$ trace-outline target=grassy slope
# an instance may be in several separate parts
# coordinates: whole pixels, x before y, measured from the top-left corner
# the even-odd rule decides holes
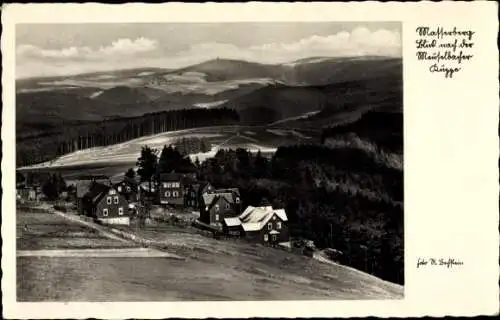
[[[22,301],[62,300],[69,301],[152,301],[187,300],[278,300],[311,299],[367,299],[402,298],[402,287],[384,282],[379,279],[346,267],[326,264],[301,256],[297,256],[280,250],[234,241],[219,241],[196,234],[192,229],[182,229],[167,226],[140,232],[143,236],[164,242],[170,251],[187,259],[180,261],[158,258],[61,258],[21,257],[17,259],[17,285],[18,299]],[[21,239],[25,236],[20,225],[29,221],[29,225],[34,225],[41,220],[29,214],[20,219],[22,214],[18,212],[18,228]],[[75,230],[70,229],[69,234]]]
[[[35,213],[24,210],[18,210],[16,218],[16,227],[17,241],[16,246],[17,250],[57,249],[73,249],[96,248],[117,248],[130,247],[122,242],[106,238],[93,229],[86,227],[53,214],[45,213]],[[23,228],[27,226],[27,231]]]

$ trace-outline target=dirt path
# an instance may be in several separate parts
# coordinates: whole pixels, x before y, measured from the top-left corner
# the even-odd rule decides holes
[[[115,249],[70,249],[38,250],[23,250],[17,251],[17,257],[82,257],[86,258],[89,257],[120,258],[130,257],[137,258],[158,258],[162,257],[164,258],[183,259],[183,258],[174,254],[146,248],[117,248]]]
[[[80,224],[98,231],[100,233],[104,236],[110,239],[121,241],[127,243],[131,243],[131,241],[122,238],[117,236],[114,234],[108,231],[103,227],[91,222],[85,221],[75,216],[74,216],[54,210],[53,213],[58,215],[64,218]]]

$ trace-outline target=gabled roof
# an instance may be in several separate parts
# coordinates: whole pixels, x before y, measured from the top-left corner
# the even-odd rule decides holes
[[[243,229],[246,231],[256,231],[262,229],[267,222],[275,215],[279,217],[282,221],[288,221],[285,210],[283,209],[279,209],[275,210],[270,206],[258,207],[248,206],[240,216],[238,217],[242,224]]]
[[[204,193],[202,196],[203,205],[209,208],[206,210],[209,210],[216,204],[219,199],[223,199],[228,203],[231,205],[235,204],[236,200],[235,199],[235,195],[232,193],[225,192],[223,193]]]
[[[80,198],[84,197],[87,192],[89,192],[90,186],[95,182],[108,185],[110,183],[108,178],[104,176],[84,176],[83,175],[84,179],[79,179],[76,183],[76,194],[78,198]],[[89,177],[93,177],[93,178],[89,178]],[[102,178],[98,178],[100,177],[104,177]]]
[[[94,182],[89,186],[89,190],[85,195],[85,197],[91,200],[92,204],[97,204],[104,195],[108,192],[111,187],[98,182]]]
[[[227,226],[236,226],[241,225],[241,222],[238,217],[231,217],[227,218],[224,218],[224,221]]]
[[[238,196],[240,196],[240,193],[238,188],[225,188],[223,189],[216,189],[212,192],[217,193],[233,193]]]

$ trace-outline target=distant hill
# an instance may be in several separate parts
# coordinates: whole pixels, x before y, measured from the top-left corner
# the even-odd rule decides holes
[[[146,90],[145,88],[136,88],[124,86],[118,86],[110,89],[104,90],[99,93],[94,99],[100,101],[112,104],[143,104],[152,101],[157,98],[163,95],[163,92],[159,90],[151,89]]]
[[[283,71],[282,66],[278,65],[271,65],[245,61],[228,59],[216,59],[199,64],[176,70],[171,72],[179,73],[194,72],[202,73],[206,75],[206,80],[210,82],[218,81],[237,80],[256,78],[264,78],[279,79]]]
[[[398,75],[402,75],[402,59],[398,58],[394,58],[371,56],[365,57],[351,57],[343,58],[321,57],[315,57],[297,60],[290,63],[272,65],[244,61],[225,59],[220,59],[208,61],[200,64],[168,72],[178,74],[189,72],[194,72],[204,74],[207,82],[219,81],[236,80],[254,78],[268,78],[291,85],[323,85],[340,82],[380,77],[378,76]]]
[[[402,77],[402,59],[398,58],[374,57],[351,57],[347,58],[312,58],[299,60],[292,64],[288,64],[289,68],[283,79],[285,81],[289,83],[298,83],[312,85],[323,85],[349,81],[368,79],[375,79],[379,77],[386,77],[391,76]]]
[[[331,119],[337,115],[347,113],[351,114],[360,111],[384,108],[402,108],[402,76],[389,76],[373,79],[367,79],[348,81],[333,84],[318,86],[297,86],[271,85],[254,91],[248,94],[227,102],[223,106],[238,111],[241,121],[252,123],[270,123],[289,118],[293,118],[308,113],[319,112],[305,120],[296,120],[291,123],[305,122],[317,119],[324,120]],[[321,126],[329,124],[325,122]]]

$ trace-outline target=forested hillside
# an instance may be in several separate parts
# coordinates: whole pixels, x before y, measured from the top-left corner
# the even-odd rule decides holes
[[[279,148],[270,162],[258,154],[254,156],[244,150],[220,151],[213,159],[209,159],[202,164],[200,171],[201,178],[209,180],[217,187],[236,187],[240,188],[244,205],[260,205],[270,200],[274,207],[284,207],[290,219],[291,234],[295,238],[303,238],[313,240],[318,248],[332,248],[342,251],[344,258],[343,263],[390,281],[404,284],[403,207],[402,201],[403,179],[402,172],[380,166],[363,153],[347,148],[333,152],[329,148],[318,145]],[[343,157],[349,153],[353,157]]]
[[[178,110],[146,114],[140,117],[115,119],[77,124],[64,124],[47,134],[43,133],[35,136],[17,137],[17,166],[24,166],[51,160],[60,155],[88,148],[111,145],[144,136],[163,132],[197,127],[236,124],[239,120],[239,116],[235,111],[223,108],[217,109],[192,109]]]

